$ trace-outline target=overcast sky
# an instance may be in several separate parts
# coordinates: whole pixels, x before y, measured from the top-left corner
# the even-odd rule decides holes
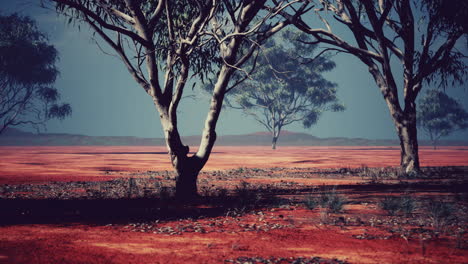
[[[68,25],[63,17],[58,17],[54,12],[38,8],[38,0],[0,0],[1,13],[6,14],[17,12],[32,16],[37,22],[40,30],[47,33],[51,44],[55,45],[60,54],[59,69],[61,73],[56,84],[62,95],[62,100],[71,104],[73,109],[73,115],[63,121],[49,121],[47,132],[82,134],[96,136],[118,136],[163,137],[157,114],[151,99],[135,82],[127,72],[122,62],[114,57],[103,54],[91,39],[91,34],[86,25],[82,25],[80,32],[76,26]],[[325,113],[314,127],[304,130],[300,124],[285,126],[286,130],[309,133],[319,137],[356,137],[374,139],[396,139],[396,133],[384,101],[370,74],[361,62],[349,55],[335,55],[336,69],[326,75],[328,79],[338,84],[338,96],[347,108],[344,112],[332,113]],[[179,108],[179,130],[182,135],[200,135],[208,107],[208,99],[201,96],[197,101],[189,98],[183,100]],[[219,135],[252,133],[266,130],[249,117],[244,116],[240,111],[225,108],[222,112],[216,129]],[[447,90],[448,94],[457,98],[468,110],[468,89],[461,87],[454,87]],[[453,134],[449,139],[468,139],[468,131]],[[193,91],[197,94],[202,93],[198,88]],[[420,138],[427,138],[424,134],[420,132]],[[397,80],[402,83],[400,76]]]

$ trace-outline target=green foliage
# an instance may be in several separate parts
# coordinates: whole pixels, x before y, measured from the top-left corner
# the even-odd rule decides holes
[[[340,104],[336,95],[337,90],[336,84],[324,78],[323,73],[330,71],[335,67],[335,63],[326,56],[316,56],[316,47],[302,43],[310,40],[306,34],[285,30],[264,44],[255,62],[251,64],[254,69],[250,78],[231,91],[230,104],[235,108],[241,108],[245,113],[253,116],[270,131],[280,131],[282,127],[301,120],[304,127],[308,128],[315,124],[324,111],[341,111],[345,108]],[[244,73],[239,72],[237,78],[244,77]]]
[[[417,120],[418,124],[429,136],[433,143],[434,147],[436,146],[437,142],[440,138],[448,135],[455,131],[468,128],[468,114],[458,102],[443,92],[438,90],[429,90],[423,98],[419,102],[419,106]]]
[[[197,16],[202,12],[209,10],[211,3],[208,1],[177,0],[179,1],[167,1],[166,6],[158,18],[151,23],[147,23],[147,29],[152,37],[152,44],[159,68],[163,70],[167,70],[167,55],[170,53],[175,53],[177,48],[181,46],[180,40],[187,37]],[[105,5],[93,0],[71,0],[67,1],[76,4],[80,8],[70,7],[68,3],[55,2],[55,8],[57,12],[67,17],[69,24],[80,24],[87,16],[85,9],[90,13],[94,13],[98,18],[99,24],[107,24],[112,26],[113,30],[117,27],[124,29],[127,34],[121,34],[122,38],[126,38],[132,43],[136,43],[137,45],[136,49],[144,49],[143,45],[136,40],[139,34],[135,28],[129,26],[123,19],[109,11],[105,8],[111,8],[126,14],[132,14],[124,0],[115,0],[107,1]],[[217,55],[218,49],[218,43],[210,36],[205,36],[197,39],[197,41],[190,46],[189,50],[184,50],[185,56],[190,53],[189,57],[191,74],[195,75],[203,80],[210,74],[214,74],[218,64],[221,62]],[[139,1],[135,1],[137,9],[141,10],[145,20],[150,21],[157,7],[159,1],[143,0]],[[179,72],[182,60],[178,59],[173,68],[174,72]],[[223,14],[224,9],[222,4],[216,9],[218,17]],[[172,33],[168,28],[168,20],[172,26]],[[141,55],[128,53],[132,56],[141,56]]]
[[[59,73],[55,65],[58,58],[57,50],[53,46],[48,44],[48,39],[37,27],[35,22],[30,18],[16,14],[5,16],[0,14],[0,132],[9,126],[25,124],[39,125],[51,118],[63,118],[71,114],[71,107],[67,104],[58,104],[60,95],[56,88],[51,87],[55,81]]]
[[[468,22],[466,18],[468,15],[468,1],[438,0],[423,0],[422,2],[424,3],[423,7],[426,12],[427,16],[431,18],[434,22],[433,27],[440,33],[444,33],[457,31],[461,31],[468,34]]]
[[[428,29],[434,36],[440,36],[439,42],[443,43],[449,38],[453,36],[465,36],[466,40],[466,47],[468,47],[468,20],[466,19],[468,15],[468,1],[438,0],[423,0],[421,3],[421,11],[424,15],[421,19],[426,21]],[[437,66],[433,67],[433,72],[424,79],[430,84],[434,83],[445,88],[450,85],[453,86],[457,84],[461,85],[467,80],[468,72],[468,67],[466,67],[466,52],[462,52],[458,49],[452,49],[442,60],[432,63],[437,63]],[[421,59],[420,52],[417,50],[417,59]],[[437,43],[435,40],[433,43]]]

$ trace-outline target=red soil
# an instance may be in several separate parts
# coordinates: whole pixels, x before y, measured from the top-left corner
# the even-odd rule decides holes
[[[374,227],[366,226],[345,227],[317,224],[313,219],[318,219],[318,213],[310,210],[299,209],[267,212],[267,215],[281,215],[288,219],[293,219],[295,227],[267,231],[236,231],[237,225],[227,232],[212,232],[204,234],[194,233],[184,233],[180,235],[155,234],[126,231],[119,227],[111,227],[72,225],[67,226],[47,225],[14,226],[1,228],[0,239],[0,263],[175,263],[222,263],[227,259],[235,259],[240,256],[257,257],[317,257],[343,260],[352,263],[468,263],[467,250],[457,249],[448,241],[442,238],[435,241],[425,242],[424,250],[421,241],[413,240],[407,241],[399,237],[391,237],[387,239],[357,239],[353,236],[361,234],[380,236],[388,234]],[[242,216],[242,222],[259,224],[260,220],[253,215]],[[277,222],[288,223],[284,220]]]
[[[184,233],[177,235],[135,232],[118,225],[109,226],[87,225],[80,223],[63,225],[45,224],[0,226],[0,263],[222,263],[227,259],[235,259],[240,256],[281,257],[319,257],[329,259],[335,258],[353,263],[468,263],[468,250],[455,248],[453,238],[443,237],[425,242],[414,239],[407,240],[370,225],[345,226],[335,225],[320,225],[320,211],[293,207],[291,211],[286,209],[264,210],[265,218],[252,214],[241,216],[235,223],[227,221],[222,230],[205,233]],[[0,147],[0,184],[11,184],[52,181],[87,181],[106,180],[117,177],[127,177],[129,172],[171,170],[165,148],[159,147]],[[216,147],[205,170],[231,169],[241,167],[317,167],[322,168],[367,166],[372,167],[397,166],[399,162],[399,149],[395,147],[282,147],[275,151],[265,147]],[[468,147],[442,147],[437,150],[423,147],[420,152],[422,166],[468,166]],[[342,217],[368,218],[372,215],[384,215],[374,206],[364,206],[360,204],[349,204]],[[246,231],[239,228],[239,223],[260,225],[267,222],[281,224],[284,228],[266,231]],[[303,183],[347,184],[352,179],[311,179],[315,182],[295,178],[290,180]],[[175,220],[161,224],[173,226],[185,221],[192,221],[209,226],[213,219]],[[388,238],[358,239],[354,236],[363,234]],[[220,216],[215,221],[222,221],[233,218]],[[288,181],[288,177],[279,180]],[[257,179],[263,183],[265,179]],[[255,184],[255,179],[249,181]]]
[[[82,147],[0,147],[0,184],[8,184],[53,181],[91,181],[108,180],[119,176],[119,173],[105,174],[105,171],[120,171],[125,172],[172,170],[166,148],[162,147],[92,147],[84,146]],[[255,168],[280,167],[309,167],[326,168],[359,167],[364,165],[369,167],[398,166],[400,157],[399,147],[281,147],[275,151],[266,146],[236,147],[219,146],[215,148],[204,170],[214,170],[231,169],[241,167]],[[421,147],[420,152],[421,166],[457,166],[468,165],[468,147],[440,147],[437,151],[429,147]],[[128,176],[124,172],[123,176]]]

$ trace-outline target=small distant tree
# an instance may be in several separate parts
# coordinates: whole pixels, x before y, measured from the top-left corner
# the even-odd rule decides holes
[[[268,130],[272,135],[272,149],[276,149],[276,144],[281,132],[282,128],[296,122],[301,122],[305,128],[309,128],[317,122],[322,112],[329,110],[334,111],[342,111],[345,107],[338,102],[336,84],[325,79],[322,74],[331,70],[335,67],[335,63],[325,56],[315,56],[314,52],[317,46],[303,44],[310,41],[310,37],[303,33],[288,31],[283,31],[283,33],[269,40],[262,49],[262,54],[257,58],[255,71],[250,78],[241,84],[239,88],[232,91],[230,106],[238,109],[242,109],[244,113],[251,116]]]
[[[0,134],[8,127],[26,124],[32,125],[37,129],[45,125],[46,121],[52,118],[62,119],[71,114],[71,108],[69,104],[59,104],[60,95],[57,89],[52,86],[59,73],[55,65],[58,58],[57,50],[49,44],[45,35],[39,31],[34,21],[28,17],[24,17],[16,14],[6,16],[0,15]]]
[[[462,106],[454,99],[450,97],[444,92],[437,90],[429,90],[423,98],[419,102],[418,117],[417,115],[418,124],[427,134],[432,142],[434,149],[436,149],[437,143],[440,138],[448,135],[458,130],[462,130],[468,128],[468,114]]]

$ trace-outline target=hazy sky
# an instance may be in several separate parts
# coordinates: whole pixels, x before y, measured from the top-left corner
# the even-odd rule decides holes
[[[86,25],[81,25],[81,31],[75,26],[67,25],[65,18],[56,16],[55,12],[37,8],[39,0],[0,0],[0,9],[3,14],[14,12],[30,15],[36,20],[41,31],[47,32],[51,43],[58,49],[60,56],[58,67],[61,73],[55,85],[61,92],[63,101],[72,104],[73,115],[63,121],[49,121],[47,132],[82,134],[97,136],[120,136],[163,137],[157,114],[151,99],[131,77],[120,60],[102,53],[91,39],[91,34]],[[328,79],[338,84],[338,96],[347,108],[344,112],[332,113],[325,113],[316,125],[309,129],[303,129],[301,124],[291,125],[283,129],[308,133],[321,137],[357,137],[375,139],[387,139],[396,138],[395,130],[384,101],[371,76],[363,64],[351,55],[335,55],[336,69],[326,75]],[[182,135],[200,135],[208,107],[208,97],[199,96],[197,100],[189,98],[183,100],[179,108],[179,130]],[[226,108],[222,111],[217,128],[218,135],[251,133],[266,130],[249,117],[244,116],[240,111]],[[461,87],[448,89],[448,94],[455,97],[468,108],[468,89]],[[450,139],[468,139],[468,131],[455,133]],[[195,88],[195,94],[201,94],[200,89]],[[426,138],[424,134],[420,132],[420,138]],[[396,79],[401,83],[401,78]]]

